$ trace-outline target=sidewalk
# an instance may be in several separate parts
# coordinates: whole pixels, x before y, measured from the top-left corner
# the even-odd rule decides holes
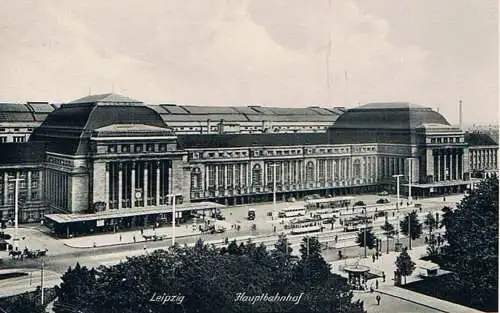
[[[411,302],[424,306],[448,313],[483,313],[481,311],[450,302],[436,298],[395,286],[390,286],[386,285],[378,288],[377,292]]]
[[[332,266],[332,272],[347,278],[347,273],[343,271],[343,266],[357,263],[370,267],[370,273],[378,276],[379,278],[372,279],[367,282],[368,287],[373,287],[375,291],[384,294],[444,312],[454,313],[481,312],[477,310],[415,292],[402,288],[394,286],[394,280],[395,261],[400,252],[391,252],[388,254],[384,254],[373,262],[371,254],[366,258],[354,258],[335,261],[330,263]],[[426,246],[417,246],[408,251],[412,259],[416,264],[416,268],[412,274],[406,278],[406,283],[414,282],[423,279],[418,275],[420,274],[419,265],[422,261],[419,259],[426,254]],[[378,280],[379,288],[375,290],[375,279]],[[386,276],[385,283],[382,278],[382,273],[385,273]],[[441,274],[447,271],[440,270]]]

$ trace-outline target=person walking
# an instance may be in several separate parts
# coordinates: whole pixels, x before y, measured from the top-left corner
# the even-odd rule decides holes
[[[374,264],[375,260],[375,254],[373,254],[372,257],[372,261]]]
[[[134,244],[136,241],[136,237],[134,235],[133,238]]]
[[[122,235],[120,235],[119,237],[120,243],[122,240]]]
[[[376,296],[377,304],[378,305],[380,305],[380,301],[381,299],[380,295],[378,295]]]
[[[379,283],[377,279],[375,283],[375,288],[378,289],[379,287]]]
[[[335,235],[335,243],[339,242],[338,241],[338,235]]]
[[[382,272],[383,283],[384,281],[385,283],[386,275],[385,277],[385,272]]]

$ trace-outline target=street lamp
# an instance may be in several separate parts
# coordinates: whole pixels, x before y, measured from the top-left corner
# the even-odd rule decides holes
[[[176,213],[176,197],[181,195],[179,194],[168,194],[167,196],[170,200],[171,196],[173,200],[172,203],[172,246],[176,245],[175,244],[175,231]]]
[[[413,164],[413,160],[412,158],[408,158],[409,172],[408,181],[409,179],[409,186],[408,201],[410,205],[412,202],[412,175],[413,171],[412,170]]]
[[[367,224],[367,212],[366,207],[363,209],[364,213],[364,245],[364,257],[367,258],[367,244],[366,240],[367,240],[366,236]]]
[[[276,166],[279,164],[277,163],[272,163],[269,165],[273,167],[273,220],[276,216]]]
[[[18,225],[19,205],[19,182],[25,180],[22,178],[17,177],[9,179],[9,182],[15,182],[15,196],[14,203],[15,219],[14,224],[15,222],[15,236],[14,241],[17,247],[18,245],[17,240],[19,239],[18,236]]]
[[[397,201],[396,205],[397,217],[397,228],[396,226],[397,234],[397,244],[399,244],[400,240],[399,228],[400,220],[399,212],[400,196],[400,177],[405,176],[402,174],[398,174],[391,176],[394,177],[397,179]]]
[[[409,250],[411,250],[411,214],[409,211],[408,216],[408,232],[409,246]]]

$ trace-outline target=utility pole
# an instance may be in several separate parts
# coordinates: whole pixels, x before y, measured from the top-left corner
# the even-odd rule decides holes
[[[276,216],[277,218],[276,211],[276,167],[277,163],[272,163],[273,171],[273,220]]]
[[[399,231],[400,219],[399,209],[400,201],[400,177],[404,176],[402,174],[398,174],[396,175],[391,176],[394,177],[397,179],[397,201],[396,205],[397,217],[397,224],[396,228],[397,236],[397,242],[399,245],[400,239],[400,235]]]
[[[15,192],[14,207],[15,215],[14,219],[15,227],[15,236],[14,241],[17,248],[18,246],[18,239],[19,241],[18,234],[18,225],[19,205],[19,183],[20,181],[24,181],[24,179],[17,176],[14,178],[9,179],[9,182],[15,182]]]
[[[363,209],[364,213],[364,257],[367,258],[367,244],[366,240],[367,240],[366,236],[367,224],[367,212],[366,208]]]
[[[44,304],[44,258],[42,255],[41,264],[41,306],[45,305]]]
[[[409,250],[411,250],[411,213],[408,213],[408,230],[409,246]]]
[[[411,205],[412,203],[412,175],[413,171],[412,170],[413,160],[412,158],[408,158],[409,164],[409,190],[408,201]]]
[[[166,196],[173,199],[172,204],[172,246],[176,245],[175,244],[175,230],[176,224],[175,226],[176,220],[176,197],[179,195],[175,194],[169,194]]]

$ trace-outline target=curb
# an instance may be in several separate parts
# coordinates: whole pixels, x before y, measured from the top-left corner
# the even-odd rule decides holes
[[[396,298],[416,304],[432,309],[442,312],[447,313],[453,313],[453,311],[445,311],[443,310],[424,303],[413,300],[400,296],[392,294],[388,292],[381,291],[380,289],[373,291],[376,292],[390,296]],[[440,300],[443,301],[445,300]]]

